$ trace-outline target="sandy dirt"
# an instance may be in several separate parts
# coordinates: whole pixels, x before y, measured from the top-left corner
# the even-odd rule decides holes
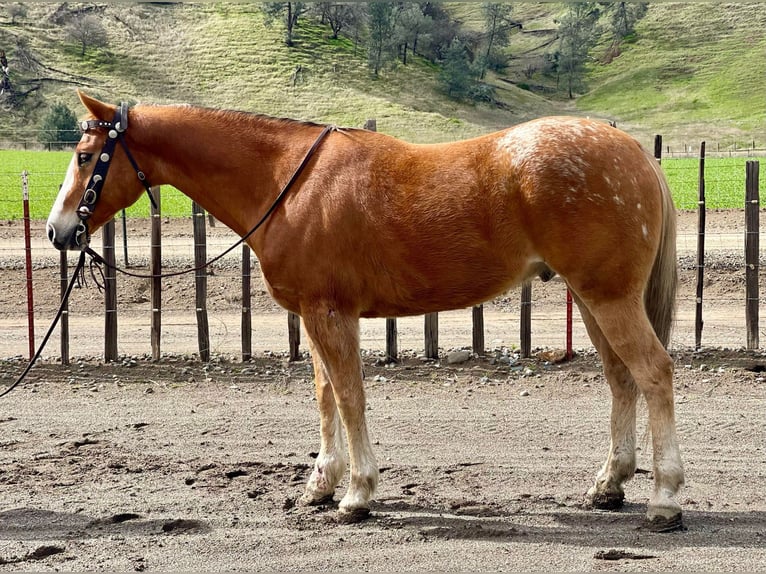
[[[355,524],[337,524],[334,506],[307,508],[296,505],[318,450],[318,421],[310,360],[287,361],[285,340],[280,330],[260,332],[254,361],[241,363],[234,352],[215,353],[212,362],[202,365],[193,354],[195,333],[177,336],[178,354],[172,341],[162,361],[152,362],[142,350],[105,365],[92,342],[100,337],[103,324],[84,320],[71,365],[60,365],[54,348],[23,385],[0,401],[0,570],[127,571],[295,570],[328,571],[766,571],[766,352],[742,350],[742,338],[692,351],[686,339],[673,339],[677,417],[687,482],[680,496],[687,529],[669,534],[651,533],[642,525],[652,481],[649,440],[640,441],[638,474],[626,487],[626,504],[620,512],[597,512],[583,507],[584,496],[607,452],[610,398],[596,356],[583,338],[572,362],[550,362],[555,345],[536,348],[536,356],[522,360],[506,334],[487,335],[488,355],[449,365],[450,343],[446,343],[439,361],[427,361],[405,343],[399,365],[383,366],[378,334],[370,334],[363,344],[370,430],[381,470],[380,486],[368,520]],[[13,257],[4,253],[0,292],[4,314],[0,377],[7,385],[23,369],[12,306],[19,307],[24,278]],[[741,290],[741,280],[725,249],[712,258],[708,277],[712,299],[724,301]],[[122,308],[146,310],[145,287],[125,287],[120,295]],[[257,319],[283,321],[268,297],[253,286]],[[517,299],[508,297],[486,304],[489,317],[516,317]],[[439,321],[444,341],[466,340],[466,322]],[[236,315],[239,301],[225,290],[216,291],[211,307]],[[59,285],[50,280],[39,296],[41,315],[55,307]],[[682,297],[693,297],[693,267],[682,253]],[[541,313],[561,295],[535,284],[535,303]],[[709,225],[740,233],[733,215],[709,216]],[[102,297],[92,288],[77,294],[81,307]],[[35,274],[51,277],[55,272],[41,254]],[[723,305],[706,320],[725,322],[733,310]],[[168,298],[185,287],[180,282],[167,289]],[[685,217],[679,227],[693,229],[693,218]],[[492,318],[489,329],[500,329],[504,322]],[[646,436],[644,411],[638,433]],[[346,491],[342,481],[336,499]],[[8,225],[1,233],[17,233]]]

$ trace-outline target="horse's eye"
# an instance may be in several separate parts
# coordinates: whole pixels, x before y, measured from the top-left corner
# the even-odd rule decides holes
[[[93,154],[87,153],[79,153],[78,156],[78,166],[81,167],[88,163],[91,159]]]

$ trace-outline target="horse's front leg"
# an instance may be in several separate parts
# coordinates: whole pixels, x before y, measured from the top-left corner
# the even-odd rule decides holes
[[[303,314],[304,327],[308,336],[313,342],[312,351],[317,354],[324,369],[323,376],[331,388],[334,402],[346,432],[350,462],[350,478],[348,490],[338,506],[341,513],[353,515],[366,515],[369,511],[369,502],[377,486],[379,472],[368,434],[365,416],[365,396],[362,381],[362,368],[359,344],[359,321],[357,317],[341,314],[328,305]],[[332,461],[333,480],[340,480],[338,461],[340,437],[335,410],[330,418],[328,384],[324,385],[320,401],[323,441],[328,446],[323,461],[326,469],[328,461]],[[306,489],[308,495],[314,484],[322,484],[317,466]],[[332,480],[326,480],[325,493],[332,484]],[[314,490],[315,494],[322,493],[322,488]],[[323,470],[324,474],[328,479],[327,470]],[[317,391],[319,397],[319,385]]]
[[[312,505],[322,504],[332,499],[336,487],[342,478],[347,466],[346,448],[343,440],[341,423],[328,373],[323,361],[312,339],[309,337],[309,345],[314,369],[316,394],[320,417],[320,449],[312,472],[303,495],[300,500],[301,504]]]

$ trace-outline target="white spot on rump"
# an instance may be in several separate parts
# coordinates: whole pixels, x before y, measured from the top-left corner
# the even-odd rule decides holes
[[[648,237],[648,229],[646,223],[642,224],[642,230],[644,238],[647,239]]]

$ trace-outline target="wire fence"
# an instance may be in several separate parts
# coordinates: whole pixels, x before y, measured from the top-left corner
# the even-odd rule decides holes
[[[704,302],[706,311],[703,345],[738,348],[745,345],[745,311],[744,208],[727,210],[722,219],[711,219],[706,236],[709,276]],[[26,355],[29,316],[24,305],[25,291],[23,221],[5,214],[21,211],[22,183],[20,165],[0,164],[0,223],[0,266],[5,304],[0,310],[2,356]],[[48,242],[43,224],[65,175],[63,169],[28,173],[27,184],[31,217],[31,256],[36,340],[40,340],[58,302],[59,269],[60,255]],[[241,253],[236,251],[214,266],[207,278],[210,351],[215,354],[240,356],[242,335]],[[199,354],[196,342],[197,317],[193,274],[163,284],[163,319],[162,346],[164,353]],[[117,345],[121,355],[150,354],[150,320],[152,313],[148,279],[119,278],[117,297],[120,326]],[[533,348],[564,348],[567,319],[565,284],[558,280],[532,284],[531,329]],[[252,353],[288,353],[288,316],[271,301],[253,260],[253,293]],[[163,214],[167,205],[186,216],[164,218],[162,267],[178,269],[194,265],[191,202],[178,191],[168,187],[162,191]],[[100,356],[103,352],[103,295],[93,287],[75,291],[70,306],[73,355]],[[500,355],[519,350],[523,336],[518,321],[523,309],[520,288],[484,305],[484,332],[487,349]],[[689,286],[696,271],[695,251],[699,234],[694,225],[681,225],[678,240],[682,287],[678,303],[678,318],[671,346],[693,347],[697,296]],[[116,255],[118,263],[147,271],[151,251],[147,205],[130,210],[116,221]],[[732,158],[736,163],[706,164],[705,176],[708,199],[708,205],[726,200],[744,207],[744,158]],[[457,349],[470,349],[472,340],[471,309],[440,313],[438,346],[442,353]],[[424,354],[424,318],[398,319],[396,339],[402,353]],[[385,320],[362,321],[362,347],[373,352],[384,352],[387,341]],[[231,231],[209,219],[207,252],[213,256],[238,239]],[[677,173],[698,171],[697,159],[662,161],[670,182],[697,178]],[[592,348],[575,308],[573,339],[575,350]],[[672,191],[682,209],[697,209],[696,190]],[[681,219],[694,222],[696,213],[681,213]],[[52,345],[43,356],[56,357],[59,351]],[[764,317],[764,297],[757,301]],[[70,161],[70,152],[56,161]],[[100,235],[96,235],[93,245],[100,246]],[[766,289],[761,278],[760,293]]]

